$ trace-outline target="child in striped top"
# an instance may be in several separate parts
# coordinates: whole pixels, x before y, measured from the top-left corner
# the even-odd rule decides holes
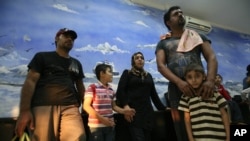
[[[185,73],[185,79],[190,86],[192,87],[193,91],[193,96],[189,97],[184,95],[182,95],[178,108],[180,110],[184,111],[186,130],[188,135],[189,141],[199,141],[204,140],[215,141],[229,141],[230,132],[229,128],[230,124],[228,115],[226,111],[227,101],[217,92],[214,93],[212,98],[204,99],[197,94],[201,85],[206,78],[205,72],[202,66],[195,64],[191,64],[187,66]]]
[[[119,113],[127,115],[132,116],[136,113],[134,109],[126,109],[126,110],[116,105],[115,100],[116,100],[115,95],[115,91],[114,91],[109,83],[112,82],[113,77],[112,68],[110,65],[106,64],[100,64],[96,66],[95,71],[98,82],[90,85],[85,92],[83,108],[89,114],[88,121],[88,125],[90,129],[89,141],[112,141],[114,137],[114,128],[115,124],[113,114],[113,110]]]

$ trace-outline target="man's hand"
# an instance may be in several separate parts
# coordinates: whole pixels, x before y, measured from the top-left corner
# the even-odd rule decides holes
[[[195,93],[193,88],[185,81],[181,80],[183,81],[180,81],[176,84],[180,90],[181,90],[184,95],[190,97],[194,96]]]
[[[30,130],[34,130],[34,126],[33,117],[32,113],[30,111],[27,111],[20,113],[19,117],[18,117],[15,129],[15,132],[18,137],[21,137],[23,134],[26,127],[27,127],[28,125]]]
[[[207,99],[213,96],[213,94],[215,90],[215,88],[214,81],[210,81],[206,80],[207,81],[204,81],[200,89],[199,88],[198,96],[199,94],[202,98],[203,99]]]

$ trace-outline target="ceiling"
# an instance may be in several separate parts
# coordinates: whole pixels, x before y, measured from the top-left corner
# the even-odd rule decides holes
[[[243,33],[250,35],[250,0],[130,0],[131,2],[142,5],[155,8],[162,10],[166,10],[170,7],[176,5],[180,6],[185,15],[186,15],[209,22],[211,25],[238,32]]]

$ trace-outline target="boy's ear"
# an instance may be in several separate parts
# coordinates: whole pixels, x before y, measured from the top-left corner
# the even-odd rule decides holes
[[[104,75],[106,73],[104,71],[100,71],[100,76]]]

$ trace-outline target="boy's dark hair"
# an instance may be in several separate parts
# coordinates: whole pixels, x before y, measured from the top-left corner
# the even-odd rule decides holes
[[[142,52],[137,52],[133,54],[131,58],[131,65],[134,66],[135,64],[134,58],[137,54],[141,54],[143,57],[144,59],[144,56]]]
[[[202,66],[198,64],[192,63],[188,65],[187,66],[185,70],[184,76],[186,76],[187,73],[191,71],[199,72],[203,74],[205,74],[205,72],[203,66]]]
[[[112,70],[112,66],[104,63],[102,64],[98,64],[95,69],[95,73],[98,80],[100,80],[100,73],[103,72],[105,73],[108,67],[109,68]]]
[[[167,21],[171,20],[170,19],[171,12],[178,9],[181,9],[180,6],[173,6],[171,7],[170,7],[168,11],[165,13],[163,18],[165,26],[170,30],[171,30],[169,26],[167,25]]]

